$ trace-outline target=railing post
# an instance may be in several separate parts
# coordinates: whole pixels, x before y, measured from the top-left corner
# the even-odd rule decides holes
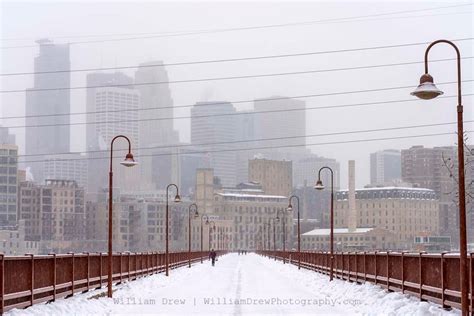
[[[355,282],[358,283],[358,253],[356,250],[355,255],[355,272],[356,270],[355,275]]]
[[[401,270],[402,268],[401,275],[401,284],[402,294],[404,294],[404,287],[405,275],[404,270],[405,272],[404,267],[404,256],[405,252],[403,250],[401,253]]]
[[[422,287],[423,283],[422,276],[422,252],[419,252],[419,285],[419,296],[420,302],[422,299]]]
[[[131,259],[131,252],[128,252],[128,281],[130,281],[131,277],[130,263]]]
[[[103,272],[102,267],[102,252],[99,252],[99,259],[100,273],[99,282],[100,280],[99,286],[98,288],[100,289],[102,285],[102,276]]]
[[[441,293],[442,307],[445,308],[446,308],[445,301],[445,277],[444,258],[445,252],[442,252],[441,255],[440,260],[441,270],[440,268],[441,276]]]
[[[120,262],[119,266],[120,274],[120,279],[119,283],[122,283],[122,252],[119,252],[119,258]]]
[[[348,268],[349,282],[352,282],[351,277],[351,254],[352,253],[348,252]]]
[[[342,251],[341,254],[342,267],[341,270],[342,271],[341,276],[341,280],[344,280],[344,251]],[[336,272],[337,270],[337,260],[336,262]],[[336,275],[337,277],[337,272]]]
[[[30,300],[30,306],[32,306],[34,302],[34,254],[27,254],[25,255],[29,255],[31,259],[31,276],[30,274],[31,281],[31,285],[30,289],[31,293]]]
[[[48,254],[53,256],[53,301],[57,300],[56,299],[56,285],[57,281],[56,266],[56,254],[54,253],[50,253]]]
[[[366,267],[366,251],[364,251],[363,254],[364,254],[363,258],[364,268],[364,281],[365,283],[367,278]]]
[[[473,271],[473,253],[470,253],[470,268],[469,272],[470,286],[470,292],[471,298],[470,302],[471,314],[474,310],[474,302],[473,283],[473,276],[474,278]]]
[[[89,252],[85,252],[86,255],[87,253],[87,291],[89,291],[90,287],[90,256]]]
[[[389,259],[390,260],[389,252],[387,249],[386,256],[386,271],[387,285],[387,289],[389,292],[390,288],[390,283],[389,285],[390,279]]]
[[[377,277],[378,277],[377,274],[377,251],[374,252],[375,264],[375,283],[377,286],[377,280],[378,282]]]
[[[71,254],[72,258],[72,268],[71,285],[71,296],[75,295],[74,294],[74,286],[75,288],[74,280],[75,270],[74,253],[72,252],[68,253]]]
[[[2,315],[4,311],[5,302],[4,301],[4,291],[5,293],[4,286],[5,282],[4,281],[4,275],[5,277],[4,268],[4,254],[2,253],[0,253],[0,275],[1,279],[0,286],[0,296],[1,294],[0,301],[0,315]]]

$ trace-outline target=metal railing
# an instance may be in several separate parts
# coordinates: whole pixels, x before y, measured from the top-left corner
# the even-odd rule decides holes
[[[435,254],[422,252],[418,253],[398,252],[338,252],[334,254],[334,277],[351,282],[363,283],[368,282],[378,285],[390,291],[395,291],[416,296],[421,300],[430,301],[438,304],[445,308],[461,308],[461,301],[459,267],[459,255],[452,253],[442,253]],[[329,275],[330,267],[330,254],[326,252],[306,252],[258,251],[257,253],[297,265],[300,259],[301,267]],[[469,276],[470,284],[469,299],[470,311],[473,312],[473,289],[474,279],[473,254],[469,253]]]
[[[108,266],[106,253],[70,253],[64,254],[9,256],[0,255],[0,314],[12,308],[24,308],[42,302],[53,301],[58,298],[68,297],[80,292],[86,292],[92,289],[100,288],[107,283]],[[125,252],[113,254],[113,274],[112,279],[114,283],[119,283],[165,271],[165,253],[151,252],[135,253]],[[187,265],[190,258],[192,263],[200,261],[201,257],[207,257],[209,252],[178,252],[169,254],[170,269]],[[224,254],[224,251],[217,251],[218,256]]]

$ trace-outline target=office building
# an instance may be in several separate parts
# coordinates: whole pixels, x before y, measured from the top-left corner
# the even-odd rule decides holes
[[[34,61],[34,72],[33,87],[26,90],[25,123],[26,127],[25,132],[25,155],[35,155],[35,160],[41,161],[44,154],[53,154],[69,152],[70,148],[70,93],[69,89],[70,85],[70,64],[69,44],[60,45],[55,44],[51,41],[46,39],[36,41],[39,45],[39,54]],[[27,163],[25,167],[31,167],[31,172],[38,183],[44,180],[43,171],[43,164],[40,162],[33,163]],[[66,72],[59,72],[43,74],[41,72],[55,71],[60,70]],[[39,128],[38,125],[46,125]]]
[[[379,151],[370,154],[370,185],[388,185],[397,183],[401,181],[401,154],[399,150],[385,150]]]
[[[14,144],[4,144],[0,143],[0,227],[10,226],[14,226],[18,224],[17,211],[17,196],[18,174],[18,147]]]
[[[213,168],[215,176],[219,178],[223,186],[234,186],[236,183],[236,153],[234,150],[237,146],[232,142],[235,142],[238,128],[238,120],[235,115],[236,111],[232,104],[228,102],[197,102],[191,110],[191,144],[201,152],[205,153],[209,162],[209,166]]]
[[[253,159],[249,161],[248,172],[248,177],[250,182],[255,182],[261,184],[263,190],[266,194],[288,196],[291,194],[293,186],[292,181],[292,161],[282,161],[263,159]]]

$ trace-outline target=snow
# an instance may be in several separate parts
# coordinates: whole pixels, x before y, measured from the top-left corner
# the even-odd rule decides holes
[[[255,194],[235,193],[216,193],[219,195],[225,197],[247,198],[253,198],[272,199],[287,199],[287,197],[278,195],[261,195]]]
[[[353,231],[349,231],[349,229],[347,228],[334,228],[334,234],[339,234],[356,233],[354,234],[361,233],[365,233],[369,232],[374,229],[372,228],[357,228]],[[303,234],[301,235],[304,236],[322,236],[329,235],[330,233],[330,229],[315,229],[310,231]]]
[[[116,286],[113,299],[106,298],[90,299],[94,295],[105,292],[105,288],[47,304],[39,304],[24,310],[15,309],[4,314],[9,316],[30,315],[103,315],[107,314],[140,315],[148,314],[173,315],[332,315],[460,315],[459,311],[447,311],[432,303],[422,302],[415,298],[397,293],[389,293],[379,287],[369,284],[360,285],[336,279],[329,283],[328,276],[304,269],[299,270],[296,266],[253,254],[242,255],[230,254],[219,258],[214,268],[207,260],[203,264],[197,263],[190,269],[186,267],[171,270],[169,277],[159,274]]]

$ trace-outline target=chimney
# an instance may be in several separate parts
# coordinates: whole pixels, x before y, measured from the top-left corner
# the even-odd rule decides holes
[[[349,172],[349,198],[348,196],[349,202],[349,210],[347,215],[348,221],[348,228],[349,232],[353,232],[356,230],[357,226],[357,212],[356,208],[355,189],[355,161],[353,160],[349,160],[348,166]]]

